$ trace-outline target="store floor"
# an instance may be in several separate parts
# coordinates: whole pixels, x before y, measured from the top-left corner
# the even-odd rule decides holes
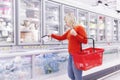
[[[61,75],[48,79],[45,80],[70,80],[67,75],[68,74],[64,74],[62,75]]]
[[[120,71],[116,71],[116,72],[110,74],[101,78],[102,79],[97,79],[100,80],[119,80],[120,78]]]

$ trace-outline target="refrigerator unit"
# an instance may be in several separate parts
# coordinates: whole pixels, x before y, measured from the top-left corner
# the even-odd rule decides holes
[[[106,17],[105,20],[105,27],[106,25],[105,30],[106,42],[112,42],[112,41],[113,36],[112,38],[113,33],[112,35],[113,31],[112,33],[113,29],[112,30],[113,26],[113,18],[109,17]]]
[[[0,44],[3,45],[14,45],[15,43],[15,33],[14,18],[15,16],[13,15],[15,15],[14,11],[15,13],[14,8],[15,8],[14,5],[14,0],[0,0]]]
[[[63,26],[63,31],[64,33],[67,29],[68,31],[68,28],[65,23],[64,18],[66,15],[67,14],[71,13],[72,14],[76,17],[77,17],[77,9],[73,7],[64,5],[63,14],[63,24],[64,28]]]
[[[87,33],[88,36],[88,12],[84,10],[80,10],[79,8],[78,13],[78,17],[77,18],[78,24],[82,25],[85,29]]]
[[[60,35],[61,31],[60,32],[61,23],[60,18],[61,20],[60,16],[61,16],[60,12],[61,14],[61,4],[56,3],[51,1],[45,1],[44,4],[44,8],[43,6],[44,10],[43,8],[44,13],[43,16],[44,14],[44,18],[43,22],[44,20],[43,24],[44,22],[43,27],[43,36],[46,35],[56,34]],[[57,40],[52,38],[49,38],[47,42],[45,41],[42,43],[47,44],[59,44],[61,43]]]
[[[16,56],[14,57],[4,57],[2,58],[1,56],[0,61],[0,79],[3,80],[30,80],[32,76],[32,72],[31,69],[32,71],[31,58],[30,57],[22,56]]]
[[[95,13],[90,12],[89,15],[89,21],[88,25],[89,29],[88,27],[89,31],[89,37],[95,39],[93,40],[97,41],[97,14]]]
[[[120,33],[119,35],[120,31],[120,20],[118,20],[118,39],[120,42]]]
[[[70,27],[67,27],[65,23],[64,18],[66,15],[66,14],[70,13],[74,15],[76,19],[77,17],[77,9],[73,7],[65,5],[63,5],[63,11],[62,15],[63,13],[62,18],[63,30],[62,29],[63,33],[62,31],[63,35],[69,28]],[[64,42],[63,40],[63,44],[67,44],[68,43],[66,39]]]
[[[105,42],[106,37],[105,34],[105,16],[101,15],[98,15],[97,30],[98,28],[98,41],[101,42]]]
[[[41,26],[41,0],[18,0],[18,42],[20,45],[23,44],[39,44],[40,42],[41,31],[40,33]]]
[[[118,40],[118,21],[119,20],[115,19],[113,21],[113,42],[119,41]]]

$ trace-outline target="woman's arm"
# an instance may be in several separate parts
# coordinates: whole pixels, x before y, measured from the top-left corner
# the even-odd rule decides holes
[[[69,31],[65,32],[63,35],[59,36],[61,35],[51,34],[51,37],[56,39],[59,40],[63,40],[67,39],[67,35]]]
[[[87,42],[87,35],[84,28],[81,26],[79,26],[76,28],[77,34],[75,37],[82,43],[86,44]]]

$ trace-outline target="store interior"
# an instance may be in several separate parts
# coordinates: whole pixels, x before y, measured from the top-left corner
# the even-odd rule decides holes
[[[109,75],[113,75],[117,78],[113,73],[117,75],[119,74],[120,66],[120,46],[119,48],[120,40],[120,1],[118,0],[0,0],[0,80],[70,80],[70,79],[67,74],[68,58],[69,54],[67,48],[68,48],[67,44],[68,44],[67,40],[63,41],[59,41],[48,37],[44,35],[48,35],[53,33],[61,35],[68,29],[65,27],[64,16],[68,13],[72,13],[76,18],[76,22],[84,27],[87,33],[87,36],[94,39],[95,41],[95,47],[104,49],[102,65],[96,67],[92,69],[85,71],[83,71],[83,80],[114,80],[111,78],[107,79]],[[93,47],[93,44],[91,40],[88,40],[88,44],[84,45],[82,45],[83,49],[90,47]]]

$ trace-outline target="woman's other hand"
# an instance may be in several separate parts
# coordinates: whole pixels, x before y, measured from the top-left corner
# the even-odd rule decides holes
[[[77,34],[77,32],[73,29],[71,29],[70,34],[74,36],[78,35]]]

